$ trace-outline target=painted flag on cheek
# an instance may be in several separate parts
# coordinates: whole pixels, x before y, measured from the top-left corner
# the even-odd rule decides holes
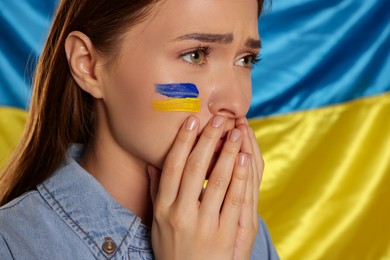
[[[390,103],[390,2],[381,0],[363,1],[280,0],[273,1],[272,9],[265,8],[265,13],[258,23],[263,44],[262,61],[253,69],[253,102],[248,117],[258,139],[266,164],[260,195],[259,212],[267,224],[281,259],[390,259],[390,204],[388,200],[390,194]],[[18,0],[20,1],[0,1],[0,169],[21,135],[27,112],[33,67],[44,42],[57,1]],[[164,97],[171,89],[158,89]]]
[[[156,92],[163,96],[168,97],[168,99],[162,100],[156,100],[152,102],[152,107],[156,110],[162,112],[199,112],[201,105],[199,95],[199,91],[194,83],[166,83],[164,84],[157,84],[155,88]]]

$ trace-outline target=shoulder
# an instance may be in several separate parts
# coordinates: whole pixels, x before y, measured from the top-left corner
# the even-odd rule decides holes
[[[11,217],[9,213],[14,213],[20,211],[27,211],[37,207],[40,203],[41,197],[37,191],[36,190],[32,190],[32,191],[27,192],[11,201],[1,207],[0,208],[0,221],[1,221],[5,218]]]
[[[36,230],[46,228],[54,222],[58,223],[59,219],[57,215],[42,197],[40,193],[36,190],[32,190],[13,200],[0,208],[0,234],[7,240],[8,236],[12,237],[23,234],[23,238],[27,234],[32,234],[36,233]]]
[[[266,259],[275,260],[279,259],[279,257],[273,244],[270,234],[266,225],[261,217],[259,215],[258,219],[259,223],[259,229],[253,248],[252,252],[251,259]]]
[[[4,205],[0,209],[0,224],[5,220],[10,220],[24,216],[28,216],[34,211],[42,207],[46,208],[45,207],[45,203],[40,194],[35,190],[27,192],[15,199]]]
[[[34,190],[24,194],[0,208],[0,259],[69,259],[71,255],[73,259],[91,259],[92,257],[85,244],[80,239],[51,207],[38,191]],[[44,249],[45,254],[42,253]]]
[[[14,259],[16,250],[23,251],[20,247],[20,243],[26,244],[26,234],[32,237],[34,233],[34,229],[40,226],[38,222],[44,218],[40,213],[45,206],[41,197],[37,191],[33,190],[26,193],[4,205],[0,209],[0,259]]]
[[[4,235],[5,234],[19,230],[28,230],[39,224],[39,222],[43,221],[51,210],[47,204],[42,198],[40,194],[35,189],[24,194],[8,203],[0,208],[0,234]]]

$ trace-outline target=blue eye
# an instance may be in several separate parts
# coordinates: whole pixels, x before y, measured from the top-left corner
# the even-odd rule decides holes
[[[199,48],[185,52],[179,56],[185,61],[192,64],[197,65],[203,65],[206,61],[206,59],[209,54],[209,48],[207,47],[199,47]]]

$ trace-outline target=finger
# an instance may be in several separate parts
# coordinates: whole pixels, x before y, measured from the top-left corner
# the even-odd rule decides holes
[[[245,153],[239,153],[237,158],[232,177],[222,208],[220,219],[220,227],[224,229],[224,233],[230,236],[235,236],[237,229],[241,212],[243,202],[244,202],[246,191],[247,178],[249,173],[249,155]]]
[[[237,125],[237,127],[242,133],[242,144],[241,151],[247,153],[248,153],[254,156],[254,152],[253,148],[252,141],[249,134],[249,126],[247,125],[239,124],[241,125]]]
[[[248,125],[241,124],[237,126],[240,129],[243,134],[243,138],[241,151],[244,152],[248,153],[252,155],[251,162],[252,170],[255,175],[253,184],[255,187],[259,185],[259,178],[260,174],[259,171],[262,172],[262,168],[259,168],[256,161],[258,159],[256,156],[257,152],[255,150],[257,146],[258,148],[257,142],[253,144],[253,138],[251,137],[251,133],[252,131]]]
[[[247,121],[244,117],[236,121],[237,127],[240,128],[243,134],[243,140],[242,151],[248,152],[254,155],[251,159],[251,170],[253,173],[253,184],[252,182],[253,190],[253,208],[254,220],[257,224],[258,205],[259,197],[259,190],[261,181],[261,177],[263,172],[264,167],[264,163],[261,154],[256,138],[253,131],[247,123]]]
[[[256,137],[254,132],[252,128],[248,125],[248,130],[250,139],[252,144],[254,156],[254,161],[256,165],[257,169],[257,173],[259,173],[258,178],[259,176],[259,181],[261,182],[263,170],[264,170],[264,162],[260,148]]]
[[[178,197],[178,202],[182,208],[198,206],[199,202],[198,199],[201,193],[206,175],[211,159],[214,154],[216,146],[222,135],[226,123],[226,119],[222,116],[217,115],[210,120],[203,130],[201,135],[198,141],[187,160],[184,170],[180,189]]]
[[[243,140],[242,151],[245,152],[251,153],[253,156],[252,161],[252,165],[255,176],[254,177],[254,186],[259,186],[261,181],[264,168],[264,162],[257,140],[253,131],[249,125],[247,124],[243,124],[241,123],[243,120],[236,122],[238,128],[242,131],[243,135]],[[246,120],[243,122],[247,122]]]
[[[147,168],[150,180],[150,194],[153,205],[155,205],[155,201],[158,193],[159,186],[161,174],[161,171],[157,168],[155,166],[149,165],[148,164]]]
[[[247,183],[246,187],[244,203],[243,204],[240,217],[239,222],[240,227],[247,228],[251,228],[253,223],[253,219],[254,213],[253,215],[254,206],[253,208],[254,202],[254,184],[253,186],[254,178],[254,173],[252,169],[251,163],[249,163],[249,171],[247,179]],[[249,161],[253,160],[250,156]]]
[[[182,177],[183,170],[185,166],[188,157],[192,149],[194,143],[196,139],[199,126],[199,122],[197,118],[190,116],[183,125],[180,129],[171,149],[170,150],[165,160],[160,180],[159,191],[156,198],[156,203],[162,203],[165,205],[172,205],[176,201]]]
[[[236,125],[240,130],[244,130],[241,127],[245,128],[247,131],[248,136],[250,141],[252,145],[253,154],[255,157],[255,159],[259,159],[262,158],[261,152],[259,147],[257,139],[253,130],[248,123],[247,119],[244,117],[242,117],[236,120]],[[262,160],[262,159],[258,161],[261,162]]]
[[[258,225],[258,208],[259,198],[260,192],[259,194],[260,182],[258,176],[260,175],[255,171],[258,170],[254,165],[255,164],[253,159],[252,157],[252,161],[251,165],[250,170],[252,173],[253,180],[252,185],[253,189],[252,190],[252,205],[253,221],[256,226]]]
[[[200,214],[201,218],[208,219],[214,217],[218,219],[222,204],[224,200],[232,175],[233,170],[235,165],[237,156],[240,150],[241,144],[242,135],[240,130],[236,129],[232,129],[229,133],[226,140],[216,164],[210,176],[205,193],[204,191],[202,202],[200,208]]]

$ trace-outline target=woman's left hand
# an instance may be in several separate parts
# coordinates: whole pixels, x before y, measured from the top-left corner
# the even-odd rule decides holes
[[[250,259],[250,256],[243,256],[243,252],[251,252],[259,227],[258,216],[258,212],[259,190],[262,178],[264,167],[264,163],[261,152],[258,145],[257,140],[253,131],[249,125],[246,118],[241,118],[236,120],[236,127],[241,130],[243,138],[241,151],[251,155],[251,160],[250,171],[248,177],[245,199],[242,208],[238,226],[235,246],[234,255],[234,259]]]

